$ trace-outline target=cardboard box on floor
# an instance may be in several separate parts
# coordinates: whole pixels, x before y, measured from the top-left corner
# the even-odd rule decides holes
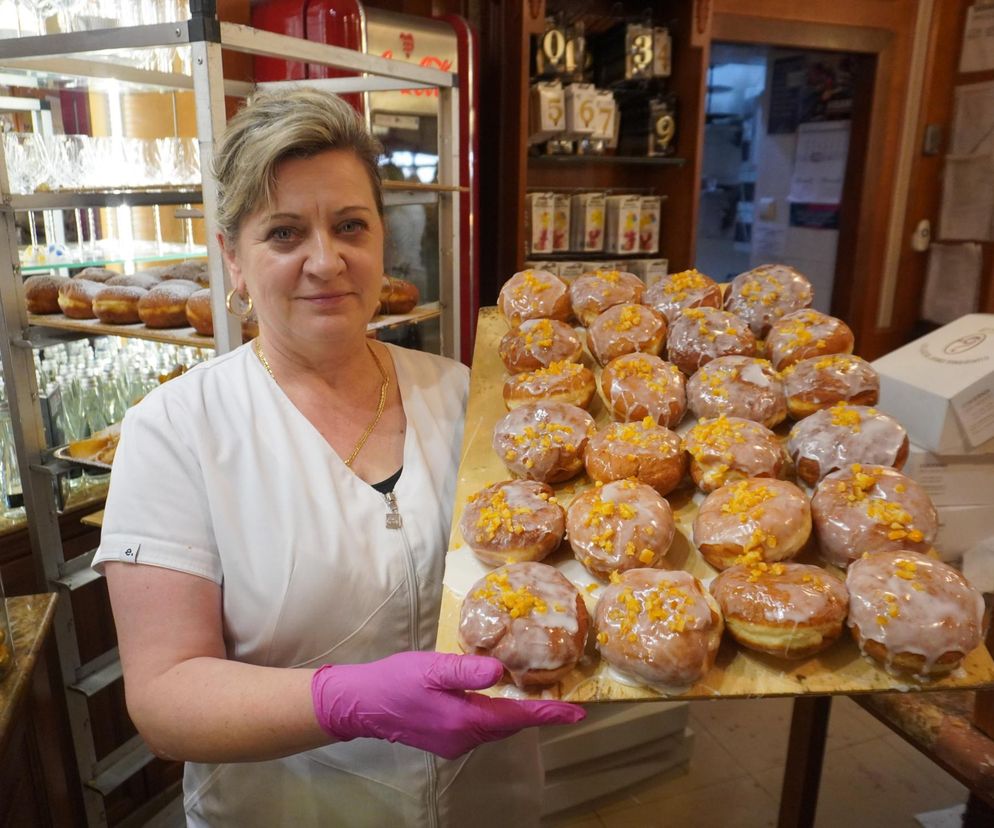
[[[879,409],[895,417],[905,426],[913,443],[939,455],[959,455],[976,453],[994,438],[994,314],[969,314],[876,360],[873,365],[880,375],[880,394]]]

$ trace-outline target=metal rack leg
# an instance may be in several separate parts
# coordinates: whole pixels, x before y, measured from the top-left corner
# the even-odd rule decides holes
[[[798,697],[794,699],[787,756],[781,792],[778,828],[809,828],[814,824],[831,702],[831,696],[817,697]]]

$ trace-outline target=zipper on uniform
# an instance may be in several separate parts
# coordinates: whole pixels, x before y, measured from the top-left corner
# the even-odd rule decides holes
[[[415,562],[404,528],[395,493],[391,491],[384,494],[388,510],[386,517],[386,529],[400,531],[404,549],[409,583],[410,632],[412,649],[420,649],[420,643],[418,639],[419,599]],[[437,773],[434,756],[426,752],[424,756],[426,772],[426,808],[430,828],[438,828],[437,796]]]

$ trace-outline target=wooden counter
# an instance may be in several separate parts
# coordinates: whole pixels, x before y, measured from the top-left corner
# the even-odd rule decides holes
[[[0,755],[5,750],[18,709],[31,682],[31,678],[41,650],[53,620],[57,596],[53,593],[14,597],[7,600],[7,611],[13,635],[15,656],[13,670],[0,681]]]
[[[802,661],[787,661],[740,648],[726,634],[714,668],[700,682],[678,698],[725,698],[771,696],[802,696],[873,693],[886,691],[972,689],[994,685],[994,664],[985,646],[978,647],[951,676],[925,684],[896,679],[861,656],[855,643],[846,632],[841,640],[824,652]],[[475,582],[489,571],[463,542],[458,525],[467,496],[481,488],[511,476],[490,446],[494,425],[506,412],[501,393],[506,373],[498,355],[497,344],[508,328],[494,308],[483,308],[478,325],[465,432],[449,549],[447,553],[437,647],[439,651],[460,652],[456,635],[461,600]],[[630,686],[616,682],[591,646],[577,668],[556,686],[542,692],[542,696],[580,702],[660,699],[660,695],[646,688]],[[691,543],[691,526],[702,495],[688,486],[668,495],[677,522],[677,534],[666,565],[685,570],[706,582],[716,574]],[[592,611],[605,583],[591,576],[569,553],[568,545],[546,560],[576,584]],[[558,499],[565,508],[575,494],[591,486],[589,480],[584,475],[556,487]],[[590,410],[600,428],[611,420],[602,400],[596,396]],[[518,696],[522,693],[510,685],[499,685],[493,693]],[[585,353],[584,361],[599,376],[599,367]],[[688,418],[677,430],[682,433],[693,423]],[[801,562],[820,563],[816,558],[800,558]],[[596,584],[591,593],[585,587]]]

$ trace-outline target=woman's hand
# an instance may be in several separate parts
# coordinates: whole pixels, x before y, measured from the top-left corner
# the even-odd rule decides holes
[[[505,738],[524,728],[538,725],[575,723],[583,719],[586,711],[574,704],[551,701],[521,701],[489,697],[472,691],[492,686],[503,674],[502,662],[490,657],[424,652],[404,652],[370,663],[325,666],[315,673],[311,685],[314,708],[320,726],[339,742],[367,736],[405,744],[452,759],[481,744]]]

